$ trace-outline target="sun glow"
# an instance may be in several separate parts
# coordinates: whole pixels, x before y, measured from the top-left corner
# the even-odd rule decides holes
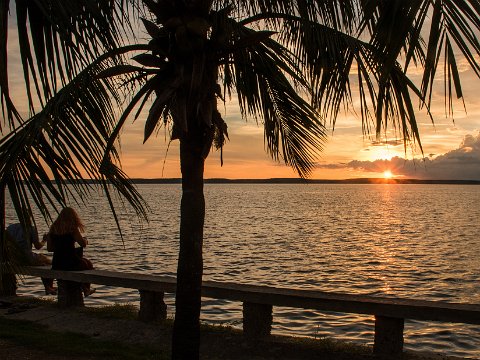
[[[385,179],[389,179],[393,177],[393,175],[391,171],[389,170],[385,170],[387,171],[384,171],[383,175]]]

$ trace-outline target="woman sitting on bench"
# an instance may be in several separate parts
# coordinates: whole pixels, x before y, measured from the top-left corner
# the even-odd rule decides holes
[[[84,225],[74,209],[66,206],[60,213],[57,218],[51,226],[49,232],[45,235],[47,238],[47,247],[48,251],[53,251],[52,270],[59,270],[76,271],[93,269],[92,263],[83,256],[83,248],[87,246],[88,242],[81,234],[84,230]],[[96,291],[90,288],[90,283],[83,283],[82,288],[85,298]],[[75,248],[76,243],[80,245],[80,248]]]

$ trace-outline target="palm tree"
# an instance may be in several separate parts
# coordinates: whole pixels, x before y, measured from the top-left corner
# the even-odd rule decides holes
[[[303,177],[310,175],[325,138],[325,120],[329,119],[333,127],[341,109],[355,109],[354,102],[358,100],[364,133],[375,132],[379,137],[386,128],[394,127],[405,143],[414,142],[421,146],[412,99],[417,100],[429,112],[434,77],[440,64],[444,65],[447,110],[454,95],[463,96],[456,52],[464,57],[479,76],[480,45],[476,36],[480,27],[480,3],[476,0],[316,0],[155,0],[76,1],[66,7],[61,0],[3,0],[0,10],[3,27],[0,31],[0,95],[4,117],[2,132],[8,132],[0,142],[0,199],[3,203],[7,187],[19,218],[25,225],[32,221],[31,201],[35,202],[47,220],[50,215],[47,205],[62,206],[69,195],[80,201],[88,196],[89,184],[82,180],[89,177],[102,185],[115,215],[111,193],[111,188],[124,196],[140,215],[146,215],[143,201],[120,168],[116,142],[123,124],[131,116],[137,119],[145,106],[149,107],[145,125],[144,142],[163,125],[168,129],[173,140],[179,139],[182,180],[180,247],[177,275],[176,312],[171,356],[176,359],[198,359],[202,271],[202,250],[205,203],[203,192],[204,162],[212,146],[222,149],[228,136],[226,124],[217,106],[233,95],[238,97],[242,117],[252,118],[263,125],[266,148],[272,157],[291,166]],[[7,44],[8,23],[14,13],[16,22],[31,116],[24,120],[12,98],[8,87]],[[140,17],[150,39],[147,43],[131,41],[133,24]],[[413,66],[423,70],[423,80],[417,85],[408,75]],[[116,108],[124,104],[122,114],[116,117]]]

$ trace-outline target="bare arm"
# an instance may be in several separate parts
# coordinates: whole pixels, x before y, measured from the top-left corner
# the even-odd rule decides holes
[[[37,237],[35,238],[34,238],[33,242],[34,248],[38,250],[42,248],[45,244],[45,242],[43,241],[39,241],[38,237]]]
[[[77,229],[76,229],[73,235],[74,235],[74,240],[82,247],[86,247],[88,243],[88,240],[81,235],[79,230]]]
[[[43,236],[43,241],[45,242],[46,240],[47,244],[47,249],[50,253],[51,252],[55,251],[54,246],[54,244],[49,233],[48,233]]]
[[[33,233],[31,235],[31,241],[34,247],[38,250],[42,248],[44,246],[45,242],[39,240],[38,233],[36,229],[34,228],[32,228]]]

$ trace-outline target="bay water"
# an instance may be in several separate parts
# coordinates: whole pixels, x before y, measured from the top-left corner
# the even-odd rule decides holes
[[[207,208],[204,237],[204,279],[220,281],[379,296],[480,304],[480,185],[393,184],[206,184],[205,191]],[[137,187],[149,204],[149,222],[139,221],[131,210],[119,210],[124,240],[120,238],[106,200],[101,193],[92,192],[85,205],[75,205],[86,225],[86,236],[90,243],[84,254],[100,269],[175,276],[178,252],[181,184],[142,184]],[[287,308],[274,308],[273,333],[321,338],[325,337],[371,345],[373,341],[374,317],[367,316]],[[405,348],[480,359],[480,326],[406,320],[405,328]],[[241,327],[241,303],[214,299],[203,299],[202,321]],[[125,302],[138,304],[139,296],[136,290],[109,287],[97,285],[97,293],[86,299],[86,305],[93,306]],[[40,280],[27,277],[19,289],[18,294],[41,296],[43,292]],[[7,223],[16,221],[11,206],[7,211]],[[169,311],[173,311],[173,294],[166,294]],[[49,227],[39,220],[38,229],[41,236]]]

